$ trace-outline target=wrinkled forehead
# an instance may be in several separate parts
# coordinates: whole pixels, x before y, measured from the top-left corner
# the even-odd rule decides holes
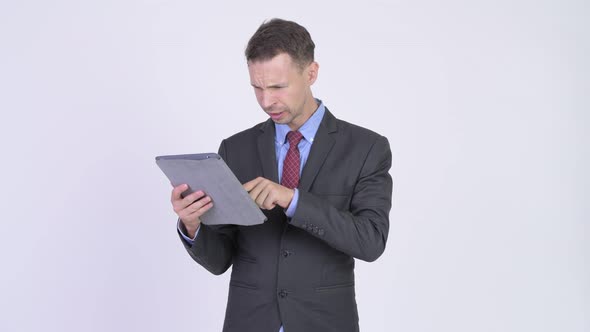
[[[248,67],[251,83],[260,86],[259,84],[264,83],[264,85],[279,83],[279,81],[287,81],[298,69],[296,65],[288,54],[282,53],[268,60],[260,60],[248,61]]]

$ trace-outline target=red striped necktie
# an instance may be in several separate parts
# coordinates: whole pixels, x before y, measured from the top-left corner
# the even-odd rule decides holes
[[[293,189],[297,187],[299,183],[300,165],[300,153],[298,147],[299,143],[304,136],[298,131],[290,131],[287,135],[287,139],[289,143],[289,149],[287,153],[283,163],[283,167],[281,183],[285,187]]]

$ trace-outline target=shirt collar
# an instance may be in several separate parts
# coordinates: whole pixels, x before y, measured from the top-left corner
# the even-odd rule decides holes
[[[317,109],[307,121],[300,127],[298,131],[302,134],[304,139],[310,143],[313,143],[313,141],[318,129],[325,112],[325,107],[323,103],[320,99],[315,99],[319,105]],[[275,123],[276,143],[281,145],[285,143],[286,136],[290,129],[287,124],[279,124]]]

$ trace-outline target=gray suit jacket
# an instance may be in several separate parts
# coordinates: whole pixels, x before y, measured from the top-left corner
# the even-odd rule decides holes
[[[225,332],[277,332],[282,323],[286,332],[343,332],[359,330],[354,284],[354,258],[370,261],[377,259],[384,251],[388,233],[392,191],[392,180],[388,172],[391,165],[391,152],[386,138],[368,130],[337,119],[327,109],[316,135],[299,184],[299,201],[294,217],[289,221],[280,207],[265,212],[269,221],[257,226],[238,226],[234,225],[212,226],[202,225],[195,243],[192,247],[183,241],[188,252],[193,259],[214,274],[222,274],[233,264],[224,327]],[[278,183],[278,173],[274,146],[275,128],[271,119],[222,141],[219,153],[243,184],[261,175]]]

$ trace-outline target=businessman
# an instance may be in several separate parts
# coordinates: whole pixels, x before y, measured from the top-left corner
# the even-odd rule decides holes
[[[172,206],[179,218],[178,231],[186,250],[195,261],[214,274],[222,274],[233,265],[223,331],[258,332],[346,332],[359,330],[354,281],[354,258],[373,262],[383,253],[388,235],[392,188],[392,181],[388,172],[391,165],[391,153],[387,139],[371,131],[338,119],[328,109],[322,100],[314,98],[311,88],[318,76],[319,66],[314,60],[314,44],[307,30],[295,22],[273,19],[262,24],[250,39],[245,52],[251,84],[261,108],[270,116],[268,120],[222,141],[219,153],[269,220],[259,226],[233,226],[231,219],[224,225],[212,226],[201,224],[199,219],[216,203],[200,190],[182,199],[180,194],[188,188],[184,184],[172,190]],[[377,110],[366,109],[360,111],[373,113]]]

